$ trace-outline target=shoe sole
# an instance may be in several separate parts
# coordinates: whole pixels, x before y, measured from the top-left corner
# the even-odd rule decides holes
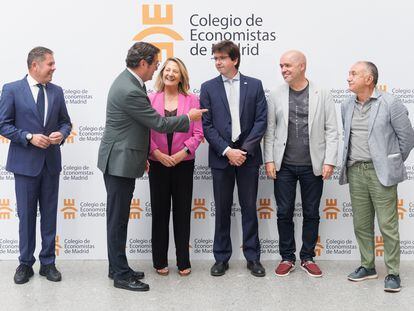
[[[323,276],[323,274],[317,275],[310,273],[307,269],[302,266],[300,266],[302,270],[306,272],[309,276],[313,277],[318,278]]]
[[[400,292],[401,288],[402,287],[395,289],[388,288],[384,288],[384,291],[387,292],[393,293],[398,292]]]
[[[294,266],[285,274],[280,274],[276,273],[276,270],[275,272],[276,276],[283,277],[288,276],[291,272],[295,270],[295,266]]]
[[[263,277],[267,274],[265,272],[261,273],[256,273],[254,272],[250,269],[248,267],[248,270],[250,270],[251,274],[252,275],[256,277]]]
[[[114,287],[121,289],[123,289],[133,291],[149,291],[149,288],[137,289],[133,289],[129,287],[124,286],[116,284],[114,284]]]
[[[185,277],[190,275],[191,274],[191,270],[188,271],[190,272],[184,272],[180,270],[179,269],[178,273],[181,277]]]
[[[134,276],[139,280],[146,278],[145,277],[145,275],[141,276]],[[114,279],[113,275],[108,274],[108,278],[112,280],[114,280]]]
[[[47,280],[54,282],[59,282],[63,279],[62,278],[61,276],[59,279],[52,279],[48,277],[47,276],[46,274],[42,272],[43,273],[39,272],[39,275],[45,277],[46,277]]]
[[[227,266],[224,271],[225,272],[219,273],[218,273],[210,271],[210,275],[213,276],[215,276],[216,277],[225,275],[226,271],[230,268]]]
[[[28,282],[29,282],[30,278],[34,276],[34,272],[30,273],[29,277],[26,279],[22,281],[17,281],[14,279],[15,284],[20,284],[18,285],[24,284]]]
[[[378,275],[376,274],[374,275],[372,275],[361,278],[355,279],[357,278],[352,278],[348,277],[348,280],[355,282],[358,282],[370,279],[377,279],[378,277]]]

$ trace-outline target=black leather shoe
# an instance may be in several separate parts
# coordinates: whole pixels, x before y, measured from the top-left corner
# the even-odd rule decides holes
[[[130,277],[122,280],[122,279],[119,280],[115,279],[114,282],[114,287],[133,291],[149,291],[150,288],[148,284],[142,282],[136,278],[132,276]]]
[[[247,261],[247,269],[249,269],[250,270],[252,275],[258,277],[264,277],[265,275],[265,269],[260,262],[261,261]]]
[[[144,272],[140,271],[136,271],[132,270],[132,276],[133,276],[138,279],[139,279],[139,280],[144,278],[145,276]],[[110,269],[108,273],[108,278],[109,278],[113,280],[114,278],[114,273],[112,269]]]
[[[49,281],[57,282],[61,281],[62,277],[60,272],[56,269],[55,264],[50,264],[48,265],[41,265],[40,268],[39,273],[41,276],[45,276]]]
[[[28,282],[31,276],[32,277],[34,275],[34,271],[33,271],[32,267],[22,264],[20,264],[17,268],[15,273],[14,276],[14,282],[17,284],[23,284]]]
[[[213,276],[221,276],[225,274],[225,271],[229,269],[229,267],[228,263],[221,262],[217,262],[211,267],[210,274]]]

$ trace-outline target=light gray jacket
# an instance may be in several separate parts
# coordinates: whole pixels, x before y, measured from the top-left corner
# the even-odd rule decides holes
[[[310,155],[314,174],[318,176],[322,174],[322,168],[323,164],[337,165],[338,141],[338,135],[337,122],[334,103],[329,91],[319,89],[311,82],[309,82],[309,112],[308,119]],[[265,162],[274,162],[278,172],[281,166],[285,150],[288,134],[289,108],[289,84],[284,84],[271,92],[268,99],[268,117],[267,130],[264,137],[264,158]]]
[[[372,103],[368,128],[368,144],[376,174],[381,184],[385,186],[392,186],[406,179],[407,175],[404,163],[414,145],[414,132],[408,117],[408,112],[405,106],[396,98],[389,93],[374,91],[372,98]],[[341,106],[342,121],[344,129],[344,145],[342,162],[342,166],[340,174],[339,183],[344,184],[348,183],[347,174],[347,166],[350,138],[350,132],[356,96],[352,97],[344,101]]]

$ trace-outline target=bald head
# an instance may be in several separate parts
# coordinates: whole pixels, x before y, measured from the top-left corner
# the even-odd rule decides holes
[[[291,50],[286,52],[281,56],[280,61],[280,66],[284,80],[292,87],[298,86],[301,87],[304,83],[308,83],[305,77],[306,65],[306,59],[305,55],[301,52],[296,50]]]
[[[297,50],[291,50],[286,52],[281,56],[281,60],[283,59],[287,59],[294,63],[301,64],[303,64],[305,67],[306,69],[306,59],[305,55],[301,52]]]

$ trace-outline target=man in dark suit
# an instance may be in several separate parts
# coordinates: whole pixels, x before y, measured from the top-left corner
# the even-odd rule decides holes
[[[144,276],[143,272],[133,270],[129,267],[125,252],[130,206],[135,186],[135,179],[142,176],[147,167],[147,160],[149,148],[150,129],[162,132],[188,132],[190,121],[200,120],[203,111],[199,109],[191,109],[188,114],[175,117],[161,117],[152,107],[147,95],[144,82],[152,79],[153,74],[157,69],[159,64],[158,57],[159,49],[151,44],[143,42],[137,42],[129,49],[126,61],[127,68],[116,78],[111,87],[108,94],[105,131],[99,148],[98,167],[104,174],[104,178],[107,194],[107,239],[109,266],[109,277],[114,279],[114,287],[136,291],[148,291],[150,286],[140,281]]]
[[[4,85],[0,102],[0,134],[11,140],[6,167],[7,171],[14,172],[17,209],[19,220],[19,239],[20,263],[14,276],[15,284],[25,284],[34,273],[32,267],[35,261],[34,255],[36,238],[36,219],[38,202],[41,216],[41,225],[42,247],[39,256],[41,265],[39,273],[51,281],[61,281],[61,273],[55,268],[55,247],[56,223],[59,182],[59,174],[61,170],[61,157],[60,146],[71,130],[71,122],[66,108],[62,88],[51,83],[52,77],[56,68],[52,50],[42,47],[36,47],[29,52],[27,61],[29,72],[27,76],[21,80]]]
[[[260,245],[258,235],[258,223],[256,209],[259,167],[262,163],[262,157],[260,142],[266,130],[267,118],[267,105],[261,81],[241,74],[238,70],[240,63],[240,52],[238,46],[230,41],[223,41],[213,45],[212,49],[216,67],[221,75],[202,84],[200,96],[200,103],[202,108],[206,108],[209,112],[203,116],[203,128],[205,137],[209,143],[209,165],[212,171],[213,181],[213,188],[216,212],[215,221],[215,230],[213,250],[216,261],[210,271],[212,276],[220,276],[225,274],[232,251],[230,235],[231,211],[235,181],[237,181],[239,201],[241,206],[243,239],[243,250],[247,263],[247,267],[254,276],[260,277],[265,275],[265,270],[260,262]]]

